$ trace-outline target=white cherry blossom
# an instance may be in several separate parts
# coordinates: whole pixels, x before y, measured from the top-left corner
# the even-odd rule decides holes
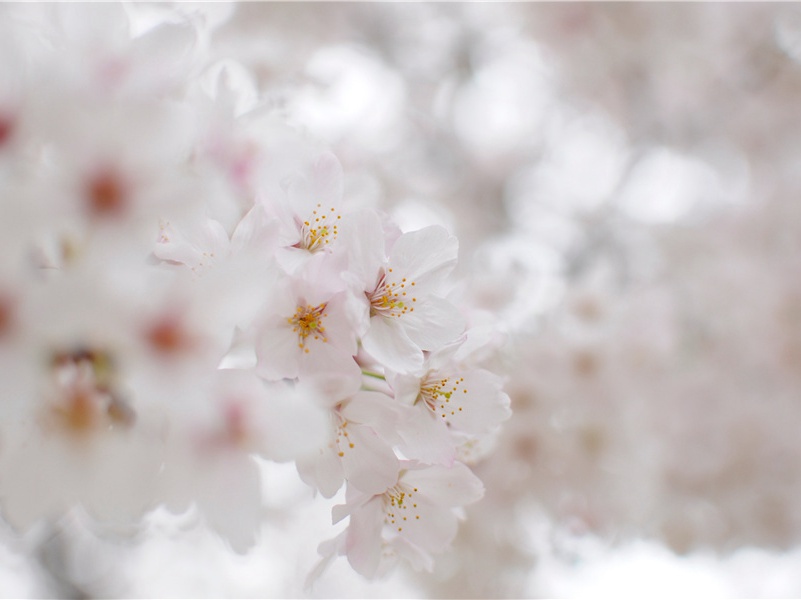
[[[406,544],[424,557],[444,552],[456,535],[458,519],[455,509],[474,503],[482,497],[484,489],[479,479],[462,463],[454,463],[451,467],[431,466],[404,460],[397,482],[382,493],[370,496],[356,492],[349,494],[347,504],[334,507],[335,522],[349,515],[350,519],[343,550],[354,569],[367,577],[374,577],[379,569],[383,546],[388,543]]]
[[[394,243],[384,238],[381,222],[376,213],[364,210],[348,227],[350,259],[349,266],[349,280],[361,302],[362,342],[364,349],[378,361],[389,368],[402,372],[418,371],[423,366],[423,351],[434,350],[455,339],[464,331],[464,321],[456,308],[438,294],[443,286],[445,277],[457,262],[458,241],[442,227],[433,226],[400,235]]]
[[[353,357],[357,351],[356,339],[346,306],[346,294],[341,284],[321,270],[321,263],[316,263],[299,277],[282,276],[264,307],[264,317],[256,335],[256,351],[259,373],[271,381],[285,378],[358,375],[359,368]]]

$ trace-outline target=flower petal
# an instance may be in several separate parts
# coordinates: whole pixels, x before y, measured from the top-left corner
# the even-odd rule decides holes
[[[357,572],[368,578],[372,578],[376,573],[381,556],[381,531],[383,527],[383,510],[381,497],[374,497],[351,515],[346,542],[346,550],[348,561]]]
[[[466,322],[456,307],[446,300],[434,296],[430,296],[416,306],[417,311],[408,313],[398,320],[401,321],[409,338],[423,350],[435,350],[454,340],[463,333]]]
[[[456,265],[458,253],[458,241],[441,226],[430,226],[419,230],[403,234],[395,243],[390,253],[389,266],[392,270],[402,274],[410,280],[414,280],[419,285],[437,285]]]
[[[339,445],[346,479],[357,489],[370,495],[382,493],[397,481],[399,469],[399,462],[391,448],[368,427],[350,424],[347,428],[349,435],[344,442]]]
[[[437,505],[450,507],[463,506],[475,502],[483,496],[484,488],[482,483],[467,466],[456,461],[451,467],[416,465],[401,473],[401,480],[407,485],[418,488],[421,496],[423,495]]]
[[[364,349],[379,362],[395,371],[404,372],[418,371],[423,367],[423,354],[419,347],[409,338],[402,325],[398,323],[399,319],[392,319],[379,316],[375,316],[370,319],[370,328],[362,341]]]

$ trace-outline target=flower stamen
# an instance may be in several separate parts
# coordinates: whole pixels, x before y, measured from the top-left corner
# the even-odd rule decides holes
[[[383,273],[374,291],[365,293],[371,305],[370,313],[371,317],[379,315],[386,317],[394,317],[398,318],[406,314],[414,311],[414,305],[417,301],[416,297],[408,298],[406,290],[407,286],[415,286],[415,282],[407,282],[406,277],[398,281],[389,281],[386,273]],[[390,274],[393,269],[389,269]]]
[[[305,306],[297,306],[294,316],[287,318],[288,323],[292,326],[292,331],[298,333],[298,347],[304,350],[305,353],[309,353],[309,349],[306,345],[307,339],[311,336],[316,340],[324,342],[328,341],[325,333],[326,329],[323,325],[323,319],[328,316],[325,310],[327,305],[324,303],[317,306],[313,306],[309,304]]]

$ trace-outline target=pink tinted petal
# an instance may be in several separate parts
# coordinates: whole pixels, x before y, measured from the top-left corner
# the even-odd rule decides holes
[[[344,481],[344,472],[341,461],[333,448],[327,447],[319,449],[319,454],[313,458],[303,459],[296,462],[298,472],[302,480],[318,490],[326,498],[332,498],[341,487]]]
[[[364,349],[374,358],[385,366],[400,372],[408,372],[419,371],[423,364],[423,356],[422,352],[407,335],[398,319],[387,318],[380,316],[375,316],[370,319],[370,328],[362,341]]]
[[[441,404],[437,406],[439,415],[445,415],[444,420],[454,428],[463,432],[476,435],[489,432],[511,415],[509,398],[501,389],[501,379],[492,373],[483,370],[467,371],[461,376],[455,375],[450,378],[455,382],[450,389],[454,390],[449,399],[440,397]]]
[[[377,571],[381,555],[381,533],[384,516],[381,497],[377,497],[372,499],[351,515],[346,542],[346,551],[349,563],[359,574],[371,579]]]
[[[242,252],[247,252],[263,256],[265,259],[273,253],[278,242],[277,238],[278,232],[277,223],[268,217],[263,205],[256,204],[243,218],[237,226],[231,238],[231,251],[235,253]]]
[[[415,468],[411,468],[402,473],[401,479],[406,485],[418,488],[420,495],[424,496],[437,505],[450,507],[463,506],[475,502],[483,496],[484,488],[482,483],[467,466],[456,461],[450,468],[435,465]]]
[[[348,270],[359,282],[359,286],[362,291],[371,291],[376,287],[379,271],[386,260],[385,249],[385,243],[381,220],[378,214],[372,210],[365,209],[354,212],[343,218],[342,231],[342,238],[347,246]]]
[[[456,307],[446,300],[429,295],[424,301],[417,304],[415,312],[406,314],[401,320],[410,339],[423,350],[435,350],[454,340],[463,333],[465,325],[464,319]]]
[[[396,553],[400,557],[407,561],[415,570],[425,570],[430,572],[434,566],[434,560],[430,553],[424,551],[412,544],[402,537],[397,537],[390,543],[392,548]]]
[[[346,442],[339,445],[346,479],[357,489],[368,494],[381,494],[398,480],[399,463],[392,449],[367,426],[352,425],[348,427],[349,435]]]
[[[256,466],[252,459],[245,455],[230,454],[221,456],[211,465],[206,466],[207,471],[200,481],[200,487],[196,499],[210,526],[229,542],[236,552],[243,553],[250,549],[255,542],[262,516],[260,477]]]
[[[458,248],[458,241],[443,228],[439,226],[432,226],[404,234],[394,243],[389,261],[389,267],[411,280],[416,281],[417,285],[426,285],[440,281],[451,271],[457,262]]]
[[[324,379],[328,375],[335,378],[343,376],[348,377],[355,377],[361,372],[349,350],[343,350],[332,343],[326,343],[320,340],[306,342],[306,350],[300,352],[300,362],[299,375],[303,377],[320,377]]]
[[[445,549],[453,540],[457,532],[458,522],[451,508],[435,504],[424,497],[414,495],[407,501],[413,503],[405,510],[400,511],[393,508],[396,522],[392,526],[398,535],[420,549],[432,553],[438,553]]]
[[[299,393],[298,388],[283,388],[280,384],[269,389],[268,394],[258,407],[259,411],[260,438],[258,448],[264,457],[276,461],[288,461],[317,455],[317,449],[328,443],[330,436],[330,419],[327,411],[317,404],[316,398],[304,393]],[[298,435],[297,431],[302,431],[304,435]]]
[[[276,250],[275,255],[276,260],[281,269],[288,274],[295,275],[302,271],[315,256],[307,250],[302,248],[289,247],[285,248],[280,248]]]
[[[293,180],[287,192],[289,204],[298,215],[304,218],[310,217],[312,212],[316,207],[318,203],[328,208],[340,206],[343,190],[343,171],[340,162],[332,152],[326,152],[319,156],[307,171]]]
[[[434,417],[425,406],[408,407],[404,414],[403,419],[399,421],[397,428],[401,441],[398,448],[407,458],[421,461],[431,464],[452,465],[456,456],[456,448],[446,425],[440,420]]]
[[[363,424],[367,424],[379,434],[392,431],[399,418],[399,415],[395,400],[380,392],[366,391],[360,391],[344,404],[340,412],[348,420]]]
[[[298,336],[291,328],[283,324],[277,324],[262,331],[256,345],[257,365],[256,370],[263,378],[274,381],[286,378],[294,378],[298,376],[302,352],[298,346]]]
[[[346,295],[343,293],[337,293],[325,301],[326,305],[325,313],[327,316],[323,319],[322,323],[325,329],[325,335],[328,341],[327,343],[335,346],[343,352],[352,356],[356,354],[358,348],[354,331],[346,309]]]
[[[184,264],[191,268],[196,269],[210,265],[217,259],[222,258],[228,251],[229,242],[227,233],[220,223],[209,218],[201,222],[177,228],[168,223],[164,224],[161,228],[160,236],[154,249],[154,255],[158,258]]]
[[[412,405],[416,400],[420,391],[421,380],[418,376],[406,374],[396,374],[392,373],[387,375],[387,380],[395,395],[396,401],[401,404]]]

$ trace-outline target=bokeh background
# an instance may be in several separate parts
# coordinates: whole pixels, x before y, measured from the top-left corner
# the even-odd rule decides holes
[[[313,498],[289,466],[263,463],[265,522],[260,542],[247,556],[234,554],[191,513],[180,518],[156,511],[138,532],[104,530],[76,510],[54,527],[40,527],[20,537],[5,527],[0,555],[0,589],[4,595],[415,597],[658,596],[694,592],[710,597],[801,595],[801,242],[801,10],[795,4],[553,3],[424,4],[254,3],[231,5],[127,4],[133,31],[146,31],[162,21],[188,22],[197,28],[210,64],[226,65],[244,111],[255,105],[268,109],[331,148],[345,166],[347,198],[388,211],[406,229],[442,223],[461,240],[456,295],[500,331],[486,361],[506,377],[514,413],[475,470],[488,487],[485,499],[470,508],[452,552],[440,558],[431,575],[399,571],[384,581],[365,583],[340,560],[310,590],[303,587],[319,541],[330,536],[329,503]]]

